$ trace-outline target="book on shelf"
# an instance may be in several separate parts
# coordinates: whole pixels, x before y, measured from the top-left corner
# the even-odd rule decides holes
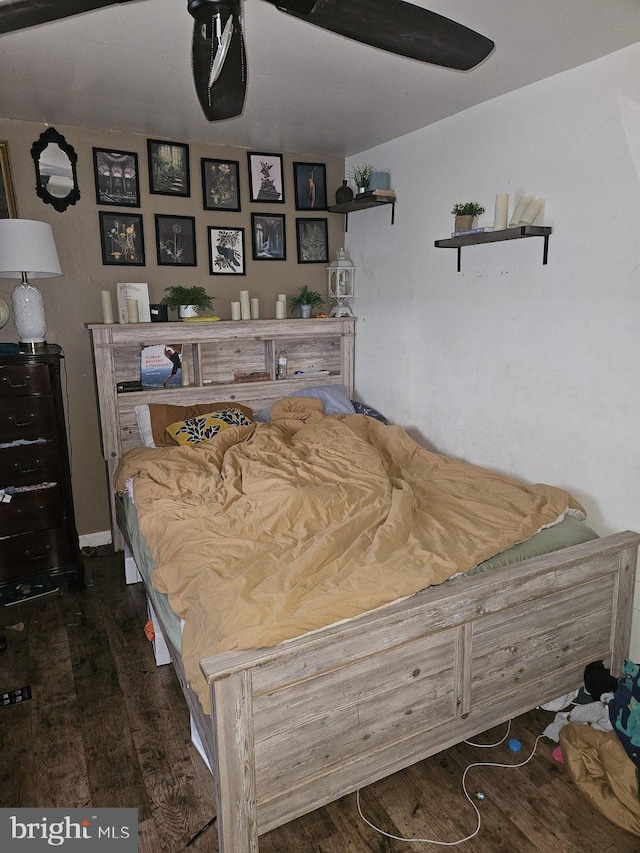
[[[131,299],[137,301],[137,313],[139,322],[151,322],[149,295],[147,283],[117,283],[117,296],[118,322],[122,324],[130,322],[130,313],[128,309],[127,300]]]
[[[174,387],[181,385],[182,377],[182,344],[161,344],[142,347],[141,352],[140,380],[143,388],[147,389],[151,388]]]
[[[489,226],[487,227],[481,227],[451,232],[451,237],[455,237],[460,236],[469,235],[486,232],[492,232],[495,230],[493,226]]]
[[[359,194],[354,197],[354,200],[365,198],[376,198],[382,200],[395,200],[396,194],[394,190],[374,189]]]

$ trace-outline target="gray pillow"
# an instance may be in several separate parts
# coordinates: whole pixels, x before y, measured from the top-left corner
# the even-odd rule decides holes
[[[323,405],[325,415],[340,414],[355,414],[356,412],[352,402],[344,385],[324,385],[301,390],[285,396],[292,397],[310,397],[320,399]],[[270,419],[271,407],[266,408],[254,413],[254,420],[258,422],[268,422]]]

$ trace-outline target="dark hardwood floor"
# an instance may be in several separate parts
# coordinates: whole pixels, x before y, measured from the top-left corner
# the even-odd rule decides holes
[[[150,645],[143,634],[146,612],[142,585],[125,586],[121,555],[97,554],[85,558],[89,585],[82,593],[62,592],[11,607],[0,607],[0,632],[8,637],[8,649],[0,655],[0,692],[30,684],[34,698],[23,704],[0,708],[0,807],[137,807],[139,816],[139,850],[145,853],[178,853],[215,812],[212,779],[190,741],[188,713],[171,666],[156,668]],[[640,838],[623,832],[591,808],[551,757],[552,742],[541,740],[533,759],[520,769],[474,768],[467,776],[469,793],[484,792],[485,800],[477,801],[483,820],[479,835],[459,847],[467,853],[638,853]],[[487,750],[461,744],[361,791],[362,810],[371,821],[393,835],[453,841],[471,833],[477,824],[474,811],[462,793],[461,780],[466,765],[476,761],[515,763],[527,757],[535,740],[554,715],[535,710],[513,721],[511,736],[521,739],[523,751],[515,756],[506,745]],[[374,832],[359,818],[353,794],[261,837],[260,853],[389,853],[443,849],[427,843],[394,841]],[[201,836],[188,851],[218,851],[215,826]],[[505,728],[484,734],[487,743],[500,739]],[[22,622],[22,631],[10,628]]]

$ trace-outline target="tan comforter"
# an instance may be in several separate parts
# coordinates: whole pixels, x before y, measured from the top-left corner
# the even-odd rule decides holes
[[[324,417],[312,400],[292,411],[274,410],[271,423],[232,428],[193,447],[137,449],[125,455],[116,473],[115,486],[120,491],[131,476],[141,530],[157,566],[151,577],[154,587],[168,594],[173,610],[185,620],[182,649],[187,675],[206,710],[209,702],[198,661],[222,650],[268,646],[349,617],[353,617],[442,581],[533,535],[542,526],[555,521],[573,503],[567,491],[544,485],[530,486],[498,474],[429,452],[414,442],[405,431],[361,415]]]

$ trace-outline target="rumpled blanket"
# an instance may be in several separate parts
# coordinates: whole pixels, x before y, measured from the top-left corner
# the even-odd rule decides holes
[[[209,712],[208,690],[199,669],[200,659],[231,649],[269,646],[342,620],[357,616],[441,582],[526,539],[570,510],[583,511],[565,490],[545,485],[528,485],[512,478],[427,451],[401,429],[361,415],[318,416],[317,408],[287,409],[269,423],[231,428],[193,447],[136,448],[125,455],[115,474],[115,488],[123,492],[127,478],[132,478],[140,527],[157,567],[150,577],[155,588],[167,594],[173,610],[184,620],[182,654],[188,679]]]
[[[560,731],[559,738],[566,767],[570,777],[577,787],[589,800],[593,806],[615,824],[636,835],[640,835],[640,801],[638,797],[638,782],[636,768],[626,753],[615,732],[603,732],[581,724],[569,724]]]

